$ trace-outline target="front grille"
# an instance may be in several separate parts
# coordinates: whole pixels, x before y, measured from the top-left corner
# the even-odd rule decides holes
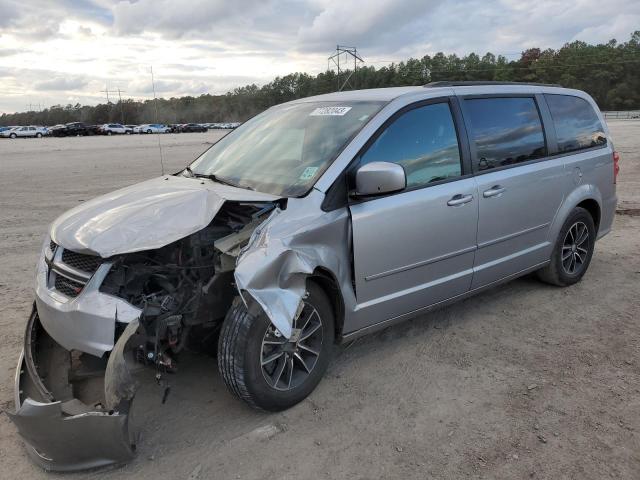
[[[101,263],[101,258],[96,256],[81,254],[65,249],[62,254],[62,262],[67,265],[81,271],[91,275],[95,272]]]
[[[84,286],[83,284],[66,278],[58,274],[55,280],[55,289],[61,293],[69,297],[76,297],[81,291]]]

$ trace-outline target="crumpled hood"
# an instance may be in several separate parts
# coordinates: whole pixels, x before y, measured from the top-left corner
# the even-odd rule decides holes
[[[68,249],[81,253],[96,254],[106,258],[113,255],[160,248],[200,230],[209,224],[226,201],[260,202],[278,200],[275,196],[216,183],[207,179],[198,179],[175,176],[164,176],[124,188],[96,198],[66,212],[53,222],[50,229],[50,235],[53,241]]]

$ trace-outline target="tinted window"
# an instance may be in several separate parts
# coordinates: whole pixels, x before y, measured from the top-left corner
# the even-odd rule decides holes
[[[560,152],[569,152],[606,144],[606,136],[599,118],[590,104],[584,99],[572,96],[547,94],[545,97],[553,119]]]
[[[547,154],[541,121],[535,102],[533,98],[517,98],[489,98],[465,100],[466,110],[469,114],[471,126],[471,137],[476,146],[476,169],[483,170],[500,167],[543,157]]]
[[[393,162],[403,166],[407,176],[407,187],[415,187],[461,175],[460,157],[456,132],[448,103],[439,103],[413,109],[403,114],[383,131],[361,158],[361,164],[377,161]]]

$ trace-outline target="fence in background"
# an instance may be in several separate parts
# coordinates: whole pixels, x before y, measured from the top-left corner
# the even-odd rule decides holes
[[[608,111],[603,112],[605,119],[640,119],[640,110],[633,111]]]

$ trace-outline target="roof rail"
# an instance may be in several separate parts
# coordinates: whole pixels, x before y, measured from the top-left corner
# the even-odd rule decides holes
[[[444,87],[471,86],[480,86],[503,85],[515,85],[534,86],[557,87],[562,87],[558,84],[551,84],[531,82],[520,82],[498,81],[437,81],[422,85],[427,88]]]

